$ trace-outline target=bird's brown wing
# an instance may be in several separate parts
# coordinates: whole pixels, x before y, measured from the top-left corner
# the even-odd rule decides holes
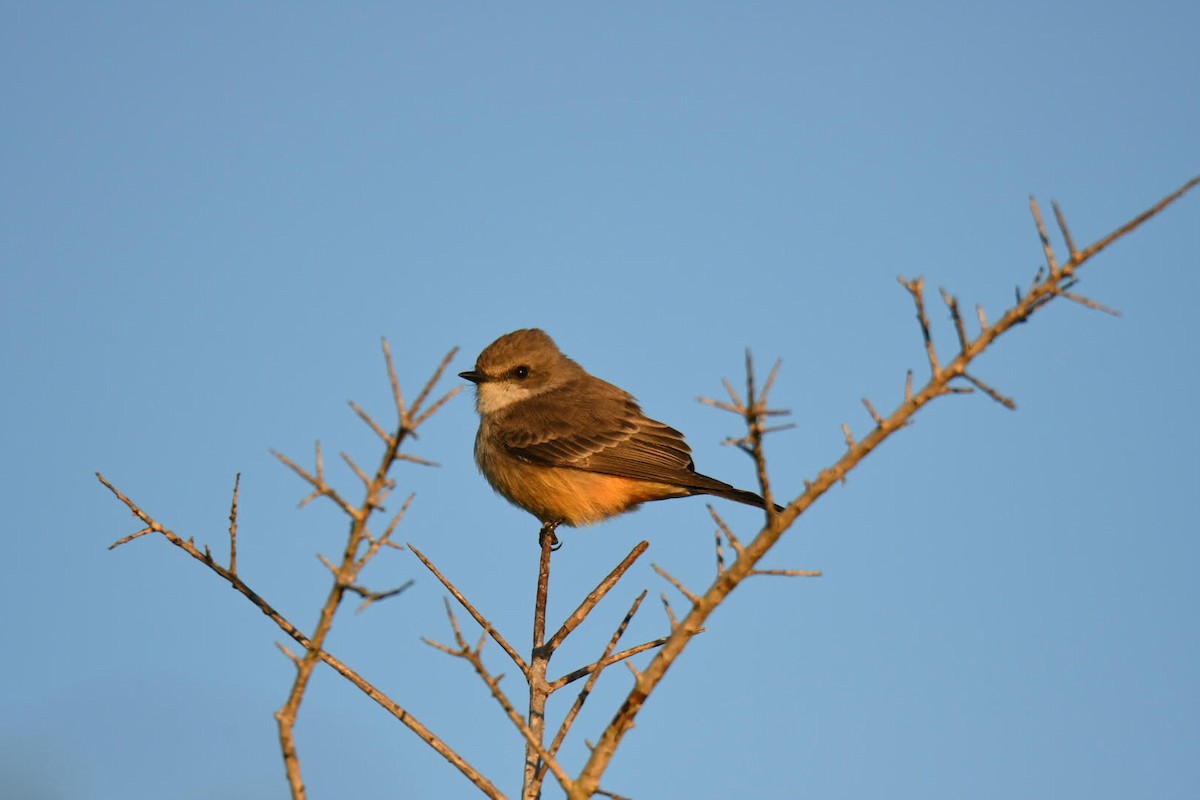
[[[522,402],[512,408],[503,423],[496,426],[503,445],[512,456],[548,466],[564,467],[680,486],[708,487],[705,478],[695,472],[690,449],[679,431],[645,416],[631,396],[621,391],[595,391],[574,384]]]

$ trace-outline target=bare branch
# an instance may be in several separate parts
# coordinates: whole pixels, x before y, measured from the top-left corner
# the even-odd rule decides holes
[[[1054,255],[1052,247],[1041,216],[1040,209],[1035,198],[1031,196],[1029,200],[1031,212],[1034,218],[1038,234],[1049,271],[1052,278],[1058,278],[1061,272]],[[1042,279],[1040,275],[1035,279],[1035,283],[1039,283]]]
[[[652,568],[662,577],[668,581],[690,601],[695,605],[698,601],[698,597],[684,586],[680,581],[675,578],[665,570],[656,564],[651,564]]]
[[[526,740],[527,745],[533,749],[542,763],[553,773],[564,789],[569,792],[572,784],[571,780],[562,767],[553,756],[543,745],[539,734],[524,719],[501,688],[500,682],[504,675],[493,676],[483,663],[481,649],[484,640],[480,640],[479,649],[473,649],[468,646],[462,634],[451,606],[447,599],[445,605],[459,649],[453,650],[430,640],[426,640],[429,644],[450,654],[462,658],[470,663],[477,674],[489,689],[494,699],[499,703],[505,714]]]
[[[741,414],[741,407],[706,397],[700,396],[695,399],[702,404],[718,408],[736,414]]]
[[[300,704],[317,663],[327,663],[396,716],[491,798],[501,796],[497,789],[417,720],[324,650],[324,642],[347,590],[365,599],[363,606],[403,591],[404,586],[383,592],[371,591],[356,583],[357,574],[384,543],[394,546],[389,540],[400,515],[392,520],[383,536],[374,539],[368,528],[369,517],[383,502],[395,486],[388,474],[395,462],[403,458],[398,451],[401,443],[417,425],[401,416],[396,434],[390,435],[353,402],[351,407],[380,436],[386,446],[373,478],[344,453],[343,458],[366,488],[361,505],[353,506],[325,480],[323,453],[319,440],[315,446],[315,471],[311,473],[277,451],[274,455],[314,490],[300,502],[302,506],[322,495],[333,501],[352,521],[340,563],[321,557],[334,578],[311,636],[304,635],[243,582],[236,573],[237,495],[240,482],[236,483],[230,518],[231,566],[226,570],[215,562],[208,547],[198,548],[191,538],[185,540],[138,511],[146,520],[146,532],[157,532],[210,568],[264,612],[305,649],[302,655],[288,654],[297,670],[285,703],[275,715],[288,782],[294,798],[303,798],[305,793],[295,742],[294,728]],[[133,511],[136,507],[99,474],[98,478]],[[425,397],[444,369],[445,361],[421,395]],[[394,387],[399,390],[386,345],[385,350]],[[364,540],[368,543],[367,555],[357,558]],[[426,419],[441,403],[417,421]],[[442,399],[443,404],[457,389]]]
[[[408,509],[415,497],[415,493],[410,493],[403,503],[400,509],[393,516],[383,534],[377,538],[372,538],[364,527],[364,533],[369,542],[368,549],[355,564],[355,572],[361,571],[364,566],[375,557],[382,546],[389,546],[395,549],[402,549],[401,545],[396,544],[389,539]]]
[[[718,529],[714,531],[715,545],[716,567],[718,576],[724,573],[725,567],[721,531]]]
[[[940,291],[942,298],[949,310],[955,327],[960,346],[960,352],[965,352],[969,346],[969,342],[964,323],[959,308],[957,299],[943,288]]]
[[[339,455],[366,487],[370,487],[371,483],[371,478],[364,473],[347,453],[340,451]]]
[[[428,467],[440,467],[441,463],[404,453],[397,453],[396,456],[397,460],[405,461]]]
[[[571,615],[565,620],[560,628],[546,643],[546,648],[552,653],[570,635],[637,560],[649,548],[649,543],[641,540],[629,553],[585,598]]]
[[[817,570],[781,569],[752,569],[749,574],[752,576],[774,576],[797,577],[821,577],[824,572]]]
[[[678,620],[670,605],[667,595],[664,592],[659,594],[664,607],[664,610],[668,618],[671,630],[674,631],[678,626]]]
[[[909,281],[900,276],[896,279],[907,289],[912,297],[917,313],[917,318],[920,325],[929,364],[932,375],[939,376],[941,369],[931,333],[930,325],[925,309],[923,292],[924,288],[924,277],[919,277]]]
[[[1000,393],[989,385],[969,373],[964,372],[963,376],[981,390],[994,400],[1009,409],[1016,410],[1016,404],[1014,400]]]
[[[1079,254],[1074,242],[1072,236],[1066,223],[1064,215],[1057,202],[1052,201],[1051,205],[1055,215],[1060,231],[1067,246],[1072,261],[1077,261]]]
[[[610,792],[601,789],[597,789],[595,794],[609,798],[612,800],[632,800],[630,798]]]
[[[325,556],[321,553],[317,553],[316,556],[319,561],[328,569],[335,579],[338,579],[339,575],[339,568],[334,564]]]
[[[393,360],[390,345],[386,337],[381,337],[381,347],[383,352],[398,419],[402,428],[407,426],[408,416]]]
[[[371,428],[387,447],[392,447],[395,443],[393,436],[382,428],[371,416],[354,401],[350,400],[348,404],[358,417]]]
[[[604,668],[621,662],[641,653],[660,647],[666,642],[668,637],[661,637],[640,644],[614,654],[603,661]],[[553,692],[588,675],[599,666],[601,662],[595,662],[574,670],[547,684],[548,691]]]
[[[1200,184],[1200,174],[1187,182],[1177,190],[1108,235],[1080,252],[1071,261],[1072,267],[1078,266],[1116,241],[1134,230],[1169,206],[1188,192]]]
[[[550,573],[553,553],[559,543],[555,533],[556,523],[543,523],[538,535],[539,557],[532,630],[532,647],[529,668],[526,674],[528,689],[528,717],[531,734],[525,749],[525,759],[523,773],[522,800],[540,800],[544,772],[543,759],[541,755],[545,732],[546,706],[550,692],[547,675],[552,648],[546,645],[545,635]]]
[[[503,797],[500,791],[452,748],[421,723],[416,717],[330,653],[318,647],[293,624],[246,584],[239,576],[204,555],[190,539],[186,540],[155,521],[100,473],[96,473],[98,480],[139,519],[147,525],[145,532],[161,533],[168,541],[208,567],[241,594],[305,650],[305,658],[298,657],[281,647],[300,670],[309,656],[326,663],[412,731],[436,752],[457,768],[460,772],[487,796],[496,800]],[[294,741],[289,755],[295,758]],[[125,542],[135,537],[126,537]]]
[[[319,440],[315,445],[316,459],[316,475],[310,474],[285,455],[275,450],[269,451],[280,461],[313,487],[314,491],[300,501],[299,506],[303,507],[317,497],[324,496],[331,500],[348,516],[356,520],[360,519],[361,512],[355,508],[336,491],[325,482],[323,456]]]
[[[586,701],[607,664],[612,653],[647,594],[645,589],[637,597],[611,637],[600,659],[596,662],[590,675],[566,715],[550,745],[549,752],[553,754],[557,753],[562,743],[573,724],[579,712]]]
[[[715,509],[710,503],[705,505],[712,518],[740,558],[743,549],[741,542],[731,529],[723,520]]]
[[[111,551],[117,547],[147,534],[157,532],[163,532],[151,527],[146,527],[134,533],[121,538],[106,548]]]
[[[240,472],[235,475],[235,484],[233,492],[229,517],[229,525],[230,553],[229,568],[230,572],[236,574],[237,570],[237,526],[238,506],[240,482]]]
[[[495,628],[435,566],[416,548],[409,542],[407,547],[441,583],[472,617],[510,657],[523,674],[527,674],[529,668],[526,662]]]
[[[965,387],[953,385],[942,386],[939,392],[939,395],[950,394],[970,394],[974,393],[974,389],[971,387]]]
[[[736,408],[740,408],[744,405],[739,395],[732,385],[728,380],[723,378],[722,383],[728,394],[734,407]]]
[[[851,430],[847,424],[843,423],[841,429],[844,435],[846,445],[848,449],[853,449],[855,445],[855,440],[852,434]]]
[[[871,403],[865,396],[860,400],[878,427],[883,424],[883,419]]]
[[[299,657],[283,644],[277,641],[275,643],[277,647],[295,666],[299,666],[300,662]]]
[[[371,591],[357,584],[353,584],[347,587],[351,591],[363,598],[363,602],[355,609],[355,614],[360,614],[374,603],[401,594],[415,584],[414,579],[410,579],[398,587],[389,590],[381,591]]]
[[[440,380],[446,369],[457,353],[459,348],[455,346],[445,355],[430,378],[423,387],[412,407],[411,413],[418,413],[434,387]],[[415,428],[435,413],[446,402],[461,390],[462,386],[455,386],[416,419],[413,424]]]
[[[791,502],[784,511],[772,517],[747,546],[741,556],[713,581],[702,596],[691,595],[692,607],[642,671],[634,671],[635,681],[616,715],[595,745],[569,796],[570,800],[585,800],[594,794],[616,748],[631,728],[646,701],[695,632],[741,581],[753,574],[759,562],[797,518],[871,452],[898,430],[906,426],[923,407],[941,395],[972,391],[972,387],[951,387],[950,382],[966,375],[969,365],[999,337],[1023,322],[1068,288],[1063,285],[1082,263],[1159,212],[1200,182],[1198,176],[1138,217],[1077,254],[1060,269],[1055,265],[1023,296],[1018,288],[1016,302],[993,324],[985,327],[943,370],[937,359],[923,305],[921,280],[898,279],[912,294],[931,365],[931,377],[920,390],[913,390],[911,376],[906,380],[905,401],[891,415],[841,456],[832,466],[821,470],[815,481],[805,482],[805,492]]]
[[[1063,290],[1058,290],[1056,294],[1090,309],[1096,310],[1116,317],[1121,317],[1120,311],[1091,300],[1088,298]]]
[[[430,638],[421,636],[420,640],[429,646],[451,656],[462,657],[463,653],[463,649],[457,649],[450,647]]]

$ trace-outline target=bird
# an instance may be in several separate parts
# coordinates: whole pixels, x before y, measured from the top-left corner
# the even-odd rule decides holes
[[[479,470],[498,494],[538,518],[551,537],[559,524],[574,527],[594,524],[634,509],[644,502],[698,495],[711,495],[765,509],[763,497],[697,472],[689,447],[680,431],[646,416],[631,393],[592,375],[561,351],[550,336],[539,328],[525,328],[502,335],[480,353],[473,369],[458,374],[476,385],[475,405],[480,419],[473,452]]]

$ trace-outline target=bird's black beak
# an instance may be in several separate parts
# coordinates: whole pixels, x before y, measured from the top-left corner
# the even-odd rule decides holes
[[[489,379],[485,374],[475,371],[465,371],[460,373],[459,372],[459,377],[463,378],[477,384],[484,382]]]

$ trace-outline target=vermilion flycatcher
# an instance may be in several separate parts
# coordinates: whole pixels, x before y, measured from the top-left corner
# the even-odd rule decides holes
[[[475,443],[475,458],[482,473],[497,492],[516,505],[536,516],[549,531],[560,524],[575,526],[591,524],[635,508],[643,502],[702,494],[714,495],[762,508],[765,500],[753,492],[741,490],[695,471],[690,449],[679,431],[645,416],[631,394],[586,372],[579,364],[564,355],[546,333],[538,329],[524,329],[503,335],[480,353],[474,369],[459,374],[477,385],[476,407],[481,419]]]

